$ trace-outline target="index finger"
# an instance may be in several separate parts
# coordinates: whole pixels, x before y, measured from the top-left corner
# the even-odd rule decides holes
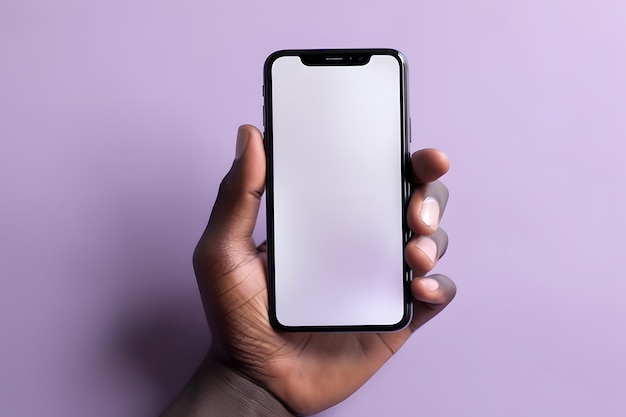
[[[427,149],[423,149],[413,153],[410,159],[410,164],[408,168],[407,178],[412,184],[417,185],[425,184],[436,180],[445,174],[449,169],[449,161],[447,156],[442,152],[436,149],[429,148]]]

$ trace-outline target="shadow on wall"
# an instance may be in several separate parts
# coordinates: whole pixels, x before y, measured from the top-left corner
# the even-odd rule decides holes
[[[207,325],[201,320],[190,321],[190,317],[198,317],[202,320],[204,315],[191,312],[189,306],[199,304],[198,297],[193,300],[173,297],[166,299],[152,299],[149,305],[133,308],[121,316],[113,335],[114,348],[120,358],[130,370],[152,386],[154,397],[162,401],[162,404],[155,404],[156,408],[163,407],[169,403],[189,379],[207,351],[210,343],[210,337]]]
[[[98,213],[103,236],[88,269],[98,271],[103,286],[97,302],[106,328],[98,338],[104,345],[94,347],[98,352],[90,372],[99,372],[98,395],[109,401],[111,396],[131,415],[158,415],[189,379],[206,354],[210,343],[210,337],[191,263],[191,254],[208,218],[212,196],[198,191],[216,189],[221,178],[208,175],[207,171],[213,160],[203,154],[206,140],[201,141],[176,120],[144,114],[145,125],[126,119],[89,124],[89,135],[95,144],[85,169],[98,186]],[[200,174],[205,175],[209,180],[198,181]]]
[[[112,380],[118,381],[123,388],[115,387],[115,392],[125,389],[134,390],[137,400],[131,407],[139,407],[142,415],[158,415],[183,387],[207,353],[210,342],[210,335],[191,266],[190,256],[186,256],[186,250],[181,250],[184,254],[176,255],[176,243],[181,241],[175,230],[153,227],[156,223],[177,223],[156,217],[152,220],[155,224],[143,224],[137,228],[141,222],[134,222],[135,229],[130,227],[122,228],[127,247],[135,248],[126,258],[119,278],[122,282],[121,289],[127,293],[121,295],[119,307],[115,307],[107,340],[111,343],[106,353],[108,363],[114,365]],[[120,254],[118,259],[122,260],[124,255]]]
[[[207,353],[210,342],[210,335],[191,265],[191,254],[195,239],[194,232],[185,237],[185,230],[196,230],[186,224],[179,212],[168,212],[145,207],[164,207],[165,203],[157,200],[165,197],[153,197],[152,205],[128,198],[120,209],[117,243],[113,255],[118,264],[116,290],[117,306],[110,306],[111,319],[107,339],[109,345],[105,353],[105,362],[113,366],[110,382],[120,385],[112,390],[125,396],[124,390],[131,390],[137,398],[129,407],[138,409],[141,415],[158,415],[183,387]],[[176,196],[176,190],[166,190],[165,196]],[[179,201],[187,201],[183,195]]]

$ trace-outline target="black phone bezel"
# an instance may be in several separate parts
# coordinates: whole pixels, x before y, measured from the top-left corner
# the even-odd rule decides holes
[[[386,325],[341,325],[295,326],[285,325],[279,321],[276,312],[274,257],[274,215],[273,198],[274,194],[273,179],[272,94],[272,65],[278,58],[286,56],[298,56],[306,66],[366,65],[373,55],[391,55],[398,61],[400,72],[400,96],[402,136],[401,141],[401,171],[400,186],[402,190],[402,210],[403,232],[401,237],[403,250],[412,235],[406,221],[406,212],[412,189],[411,183],[406,178],[407,167],[410,162],[409,144],[410,138],[410,121],[409,117],[407,76],[408,66],[406,58],[398,50],[385,48],[375,49],[316,49],[280,50],[269,55],[264,64],[263,81],[263,91],[264,101],[263,112],[264,140],[266,155],[266,216],[267,238],[268,284],[269,320],[274,329],[286,332],[389,332],[401,330],[408,325],[412,317],[412,299],[410,287],[412,277],[410,268],[405,260],[403,267],[404,306],[403,315],[399,322]],[[342,59],[325,59],[329,57],[341,57]]]

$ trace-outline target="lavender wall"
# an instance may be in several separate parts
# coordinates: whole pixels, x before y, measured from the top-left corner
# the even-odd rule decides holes
[[[208,345],[209,339],[190,263],[191,251],[207,218],[219,181],[234,157],[234,137],[239,123],[261,123],[261,69],[265,56],[276,49],[320,47],[395,47],[409,57],[414,146],[439,147],[448,153],[454,165],[446,180],[452,194],[444,225],[452,238],[448,253],[437,269],[452,276],[459,285],[459,296],[442,316],[422,329],[359,393],[322,415],[329,416],[620,416],[624,415],[626,286],[622,251],[626,244],[626,165],[623,160],[626,123],[626,3],[617,0],[347,1],[65,1],[3,0],[0,7],[0,416],[132,416],[157,414],[187,379]]]

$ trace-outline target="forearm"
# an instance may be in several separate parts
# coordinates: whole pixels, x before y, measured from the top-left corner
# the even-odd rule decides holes
[[[180,394],[176,397],[172,403],[164,412],[161,417],[210,417],[227,416],[260,417],[270,416],[275,417],[294,417],[282,404],[279,400],[263,388],[249,380],[217,361],[205,361],[196,372]]]

